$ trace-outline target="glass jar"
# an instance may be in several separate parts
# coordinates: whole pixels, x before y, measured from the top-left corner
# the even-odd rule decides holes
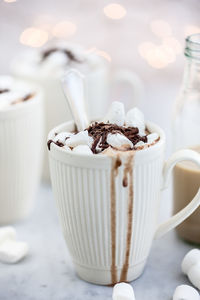
[[[183,82],[175,104],[173,119],[173,145],[175,150],[183,148],[192,148],[200,153],[200,34],[195,34],[186,38],[185,56],[186,60]],[[174,172],[174,186],[173,190],[174,194],[174,212],[176,213],[186,205],[195,195],[200,185],[200,169],[191,163],[186,162],[182,162],[175,167]],[[178,233],[183,239],[200,244],[200,208],[198,208],[196,212],[184,222],[176,228]]]

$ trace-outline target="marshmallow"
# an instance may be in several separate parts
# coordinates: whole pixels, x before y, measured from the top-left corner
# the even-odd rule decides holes
[[[93,154],[91,150],[88,145],[80,145],[76,146],[74,149],[73,147],[73,152],[75,153],[79,153],[85,155],[89,155]]]
[[[65,145],[61,148],[64,149],[69,152],[71,152],[70,146],[69,148],[67,145]]]
[[[126,283],[119,283],[114,286],[112,298],[114,300],[135,300],[135,297],[133,289],[131,285]]]
[[[182,267],[182,271],[184,274],[188,274],[189,269],[195,264],[199,262],[200,260],[200,250],[198,249],[193,249],[187,253],[184,258],[182,262],[181,269]]]
[[[133,145],[131,141],[122,134],[118,133],[114,134],[109,133],[107,137],[107,143],[113,147],[115,148],[119,148],[126,145],[130,146],[130,148],[133,148]]]
[[[190,267],[188,272],[187,274],[189,279],[192,284],[200,290],[200,260],[199,262]]]
[[[197,290],[190,286],[186,285],[181,285],[177,287],[175,291],[173,296],[173,300],[200,300],[200,297],[198,292],[197,291]]]
[[[53,138],[54,143],[55,142],[59,142],[65,144],[65,142],[67,138],[72,136],[74,134],[67,132],[62,132],[58,134]]]
[[[27,243],[23,242],[19,242],[14,240],[8,239],[1,244],[0,245],[0,261],[6,263],[15,263],[19,261],[25,257],[27,255],[28,251],[28,247]]]
[[[88,135],[88,131],[86,129],[85,131],[81,131],[78,133],[73,135],[66,140],[65,144],[70,147],[75,147],[79,145],[89,145],[87,146],[91,147],[93,143],[93,139],[92,137]]]
[[[139,141],[138,143],[133,146],[136,148],[141,147],[145,145],[146,144],[142,141]]]
[[[6,227],[1,227],[0,230],[0,244],[1,244],[8,239],[12,240],[16,240],[16,231],[13,227],[9,226],[4,226]]]
[[[145,135],[145,125],[144,116],[142,112],[137,108],[135,107],[127,112],[126,119],[126,126],[130,127],[134,127],[138,128],[139,132],[140,135],[143,136]]]
[[[147,143],[150,144],[154,143],[159,137],[160,136],[156,133],[152,133],[148,135],[147,136]]]
[[[126,117],[126,125],[129,126],[133,126],[131,125],[133,120],[136,121],[136,120],[143,123],[145,122],[144,119],[144,114],[136,107],[134,107],[134,108],[128,111]]]
[[[103,122],[106,123],[117,124],[119,126],[123,126],[124,124],[125,119],[125,115],[124,104],[120,102],[116,101],[112,102],[110,109],[108,113],[104,119]]]

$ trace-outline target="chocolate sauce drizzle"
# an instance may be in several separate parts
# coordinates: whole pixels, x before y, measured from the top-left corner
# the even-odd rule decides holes
[[[96,122],[92,124],[87,128],[89,136],[93,137],[94,141],[91,149],[94,154],[98,153],[98,150],[101,149],[101,152],[109,147],[109,145],[107,142],[107,137],[109,133],[114,134],[118,133],[122,134],[130,140],[133,144],[134,145],[138,143],[140,141],[147,142],[147,136],[141,136],[140,137],[138,128],[134,127],[131,127],[119,126],[115,124],[104,123],[102,122],[100,123]],[[97,146],[98,144],[98,148],[97,150]]]
[[[135,151],[129,151],[128,154],[127,159],[124,166],[123,175],[123,186],[129,189],[128,195],[127,224],[126,244],[125,253],[124,264],[123,264],[119,281],[117,278],[116,254],[116,185],[116,178],[118,175],[118,170],[122,163],[120,158],[120,154],[117,154],[117,156],[111,156],[112,160],[112,163],[110,183],[111,184],[110,189],[111,211],[110,209],[111,223],[111,280],[112,286],[118,282],[127,282],[127,277],[129,265],[130,252],[131,244],[132,231],[133,215],[134,196],[133,187],[133,162]],[[126,181],[126,185],[124,185],[124,181]]]
[[[73,52],[67,49],[57,48],[53,48],[48,50],[47,50],[42,53],[42,61],[46,60],[50,55],[56,52],[61,52],[65,54],[70,61],[73,61],[78,63],[82,63],[82,61],[81,61],[76,57]]]
[[[6,93],[10,91],[9,89],[0,89],[0,94]]]

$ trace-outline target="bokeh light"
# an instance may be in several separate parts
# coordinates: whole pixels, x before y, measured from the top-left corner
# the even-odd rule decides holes
[[[115,19],[115,20],[123,18],[126,14],[126,9],[121,5],[115,3],[111,3],[113,4],[110,4],[104,7],[104,13],[108,18]]]
[[[146,58],[148,64],[154,68],[159,69],[166,67],[168,64],[174,62],[176,58],[175,54],[172,49],[172,48],[162,45],[156,47],[150,51],[149,50],[148,55]]]
[[[18,0],[4,0],[4,2],[11,3],[13,3],[17,1]]]
[[[58,23],[53,27],[52,32],[53,36],[57,37],[58,38],[66,38],[75,34],[76,30],[77,30],[77,26],[73,23],[69,21],[63,21]]]
[[[144,42],[140,44],[138,48],[139,54],[144,58],[146,58],[148,54],[148,52],[155,48],[157,46],[151,42]]]
[[[198,33],[200,33],[200,26],[192,25],[187,25],[186,27],[185,25],[184,31],[184,35],[187,36]]]
[[[157,36],[160,37],[163,37],[161,38],[169,36],[172,34],[172,29],[168,22],[167,22],[163,20],[156,20],[152,21],[150,25],[151,27],[152,32]]]
[[[48,38],[48,33],[45,31],[34,27],[31,27],[27,28],[21,33],[20,38],[20,42],[25,45],[32,47],[40,47],[44,45],[47,42]]]
[[[171,47],[176,54],[178,54],[182,53],[183,49],[182,51],[182,46],[180,42],[176,39],[173,37],[166,37],[168,38],[164,38],[163,41],[163,45],[169,47]]]
[[[111,56],[105,51],[96,49],[98,50],[95,51],[96,54],[104,58],[108,61],[111,62],[112,58],[111,60]]]

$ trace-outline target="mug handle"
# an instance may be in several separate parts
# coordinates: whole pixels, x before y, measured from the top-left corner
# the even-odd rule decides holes
[[[115,71],[112,78],[112,85],[119,84],[124,82],[129,84],[131,88],[132,98],[134,102],[134,105],[139,105],[137,104],[141,102],[144,97],[144,85],[140,77],[134,72],[128,69],[120,69],[116,71]]]
[[[198,207],[200,203],[200,188],[197,193],[193,199],[191,200],[189,204],[176,214],[173,216],[168,220],[159,226],[155,234],[155,239],[159,238],[165,234],[169,231],[177,226],[193,213]],[[168,184],[170,175],[175,165],[179,162],[188,160],[193,162],[196,163],[200,168],[200,154],[192,150],[187,149],[183,149],[176,152],[172,155],[168,161],[164,164],[163,173],[163,185],[162,189],[166,188]]]

